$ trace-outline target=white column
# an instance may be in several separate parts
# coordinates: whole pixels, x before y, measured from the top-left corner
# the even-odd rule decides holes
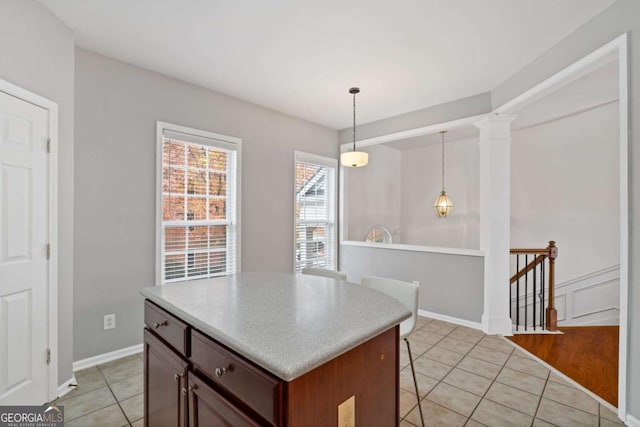
[[[485,253],[484,272],[484,312],[482,316],[482,323],[484,331],[489,334],[512,335],[512,325],[510,317],[509,285],[510,215],[510,159],[511,123],[517,116],[509,115],[490,115],[474,123],[480,131],[480,248]]]

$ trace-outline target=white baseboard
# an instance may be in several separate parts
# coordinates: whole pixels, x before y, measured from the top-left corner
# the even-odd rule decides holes
[[[72,375],[72,377],[68,380],[58,386],[57,393],[57,397],[60,398],[68,393],[73,390],[77,383],[75,376],[76,375]]]
[[[426,317],[451,323],[475,329],[482,330],[482,326],[480,323],[474,322],[467,320],[453,317],[424,310],[418,309],[418,316]]]
[[[133,346],[98,355],[77,361],[73,362],[73,370],[74,372],[119,359],[131,355],[139,353],[143,351],[143,344],[141,343]]]
[[[633,427],[640,427],[640,420],[631,415],[626,415],[626,419],[625,421],[628,426]]]

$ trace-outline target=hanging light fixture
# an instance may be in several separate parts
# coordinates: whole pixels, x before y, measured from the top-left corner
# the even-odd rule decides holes
[[[454,207],[452,202],[445,192],[444,181],[444,136],[447,131],[445,130],[440,132],[442,141],[442,189],[440,195],[436,199],[434,205],[438,217],[443,218],[447,217],[447,215],[451,213]]]
[[[355,168],[360,167],[366,166],[368,162],[368,153],[361,151],[356,151],[356,100],[355,102],[356,94],[360,93],[360,88],[354,87],[349,89],[349,93],[353,95],[353,151],[348,151],[341,154],[341,162],[342,166]]]

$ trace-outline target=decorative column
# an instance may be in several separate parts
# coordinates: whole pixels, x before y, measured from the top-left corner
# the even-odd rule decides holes
[[[485,333],[491,334],[512,335],[512,323],[510,317],[509,285],[510,261],[510,160],[511,122],[517,117],[513,115],[489,115],[474,124],[480,131],[480,248],[484,253],[484,311],[482,317],[482,323]]]

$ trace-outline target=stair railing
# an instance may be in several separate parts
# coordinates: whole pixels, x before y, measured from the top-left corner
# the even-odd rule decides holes
[[[509,294],[511,319],[515,318],[515,327],[518,332],[522,327],[526,331],[533,327],[533,331],[542,330],[557,331],[557,311],[555,307],[555,260],[558,254],[558,249],[554,241],[549,241],[547,248],[535,249],[528,248],[522,249],[511,249],[510,254],[515,256],[516,272],[510,279],[510,290]],[[530,285],[531,287],[531,303],[528,302]],[[524,264],[521,269],[521,256],[524,256]],[[524,303],[521,305],[521,297],[524,297]],[[515,290],[515,302],[513,295]]]

